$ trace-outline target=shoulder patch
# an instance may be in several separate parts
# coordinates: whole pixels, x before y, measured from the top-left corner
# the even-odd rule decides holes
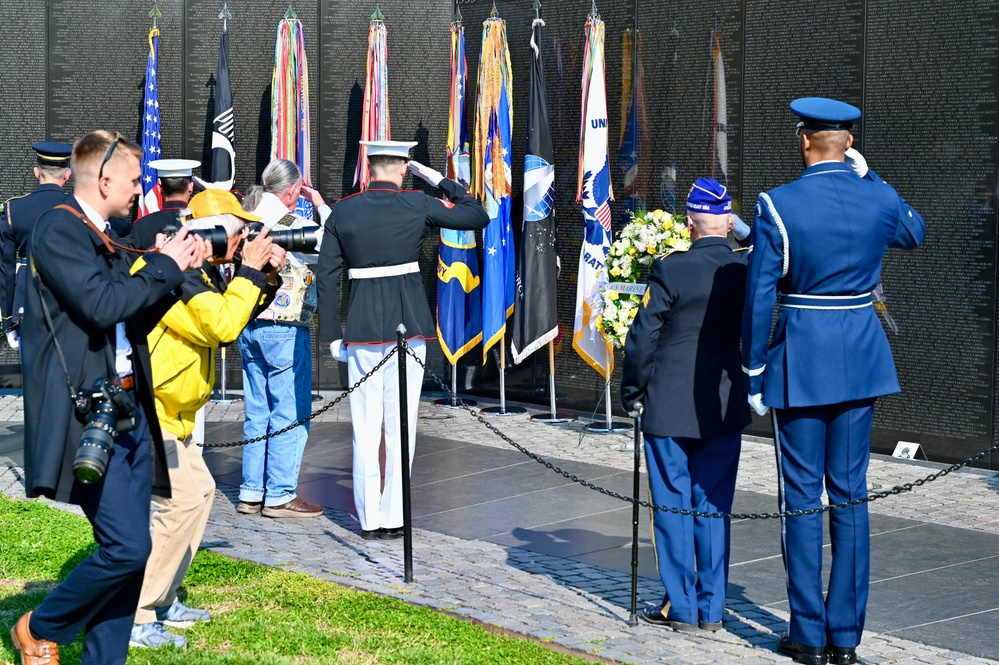
[[[642,298],[641,303],[644,309],[647,307],[650,300],[651,290],[650,288],[647,288]]]
[[[434,199],[438,201],[446,208],[451,209],[455,207],[455,203],[449,200],[441,198]]]
[[[686,253],[689,248],[673,248],[665,254],[658,258],[658,260],[665,260],[666,258],[675,254]]]

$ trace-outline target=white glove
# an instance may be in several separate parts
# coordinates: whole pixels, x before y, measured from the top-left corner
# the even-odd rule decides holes
[[[347,362],[347,355],[346,348],[343,343],[342,339],[334,340],[330,345],[330,353],[335,360],[339,362]]]
[[[853,171],[857,175],[862,178],[867,175],[869,168],[865,159],[861,153],[852,147],[845,151],[845,162]]]
[[[10,331],[6,333],[6,335],[8,344],[12,350],[17,350],[19,346],[19,339],[18,335],[16,331]]]
[[[733,234],[738,240],[742,240],[749,236],[751,231],[750,227],[737,215],[733,213]]]
[[[637,418],[641,417],[644,411],[644,407],[642,402],[638,401],[633,404],[632,410],[627,413],[632,418]]]
[[[762,401],[762,394],[754,394],[748,395],[748,402],[755,412],[760,416],[764,416],[768,413],[769,409]]]
[[[413,175],[422,179],[431,185],[436,187],[445,178],[440,172],[423,165],[418,162],[411,160],[409,163],[409,170]]]

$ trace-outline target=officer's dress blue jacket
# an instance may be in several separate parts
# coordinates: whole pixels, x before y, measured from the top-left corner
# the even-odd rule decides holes
[[[651,436],[708,439],[739,433],[750,421],[749,408],[741,382],[739,347],[739,333],[746,279],[746,251],[734,251],[726,237],[706,237],[696,240],[688,251],[674,252],[654,262],[648,282],[647,293],[626,339],[621,394],[622,405],[630,411],[636,401],[643,401],[645,408],[642,425],[643,432]]]
[[[888,340],[872,305],[840,308],[844,302],[865,302],[864,297],[853,301],[812,299],[808,308],[780,307],[771,342],[772,311],[780,293],[814,296],[860,296],[870,293],[880,281],[882,256],[889,247],[915,249],[925,238],[924,218],[872,171],[863,178],[856,176],[844,162],[823,162],[809,166],[800,179],[765,193],[758,199],[750,249],[746,304],[742,335],[743,370],[750,394],[762,393],[764,404],[777,408],[801,407],[840,403],[898,392],[900,388]]]
[[[22,197],[11,199],[7,204],[0,220],[0,243],[2,243],[2,263],[0,268],[3,278],[2,316],[6,319],[13,317],[16,321],[20,309],[24,307],[24,291],[27,272],[17,269],[17,264],[27,256],[27,241],[36,222],[42,214],[64,202],[66,195],[60,186],[50,183],[38,184],[31,193]]]

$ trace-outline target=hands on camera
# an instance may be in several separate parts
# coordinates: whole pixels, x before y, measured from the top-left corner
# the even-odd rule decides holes
[[[212,248],[210,243],[194,234],[190,234],[186,226],[182,226],[172,237],[168,237],[164,234],[156,234],[156,246],[161,254],[168,256],[174,260],[180,269],[185,271],[194,268],[200,267],[212,254]]]
[[[243,242],[241,252],[242,264],[263,272],[269,272],[282,268],[285,262],[286,250],[273,242],[269,235],[269,229],[265,228],[253,238]],[[247,229],[244,234],[248,233]]]

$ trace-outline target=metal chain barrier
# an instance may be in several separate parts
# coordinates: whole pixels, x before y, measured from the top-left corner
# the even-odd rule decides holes
[[[397,347],[393,347],[371,370],[333,400],[308,416],[280,430],[250,439],[221,443],[198,443],[197,445],[204,448],[225,448],[236,447],[265,440],[288,432],[315,418],[335,406],[383,367],[397,351]]]
[[[472,408],[464,404],[460,398],[452,392],[447,384],[427,367],[408,346],[407,351],[433,380],[452,398],[456,400],[457,405],[481,423],[494,434],[513,447],[547,468],[573,482],[610,497],[651,509],[698,517],[729,519],[778,519],[782,517],[796,517],[832,511],[855,506],[912,490],[947,475],[999,450],[999,444],[923,478],[884,490],[874,490],[866,497],[838,504],[825,505],[821,507],[791,511],[763,513],[718,513],[698,511],[662,506],[615,492],[599,486],[562,469],[517,443],[498,429]]]

